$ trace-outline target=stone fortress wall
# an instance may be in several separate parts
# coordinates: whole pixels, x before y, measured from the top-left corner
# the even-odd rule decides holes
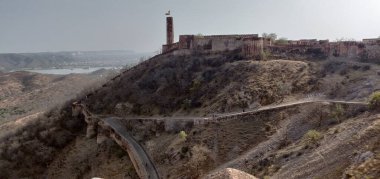
[[[233,51],[237,50],[244,57],[261,59],[263,54],[269,54],[280,57],[290,54],[295,54],[299,56],[304,56],[321,57],[336,57],[357,58],[380,59],[380,38],[368,39],[363,39],[363,41],[345,41],[331,42],[328,40],[306,39],[296,40],[289,40],[281,43],[277,43],[268,38],[261,37],[257,34],[245,34],[223,35],[210,35],[206,36],[200,35],[179,35],[179,42],[173,43],[173,17],[167,17],[167,44],[163,45],[162,53],[167,53],[172,52],[175,54],[184,54],[192,52],[212,52]]]
[[[357,58],[361,58],[376,59],[374,58],[380,59],[380,38],[373,39],[365,39],[362,41],[347,41],[329,42],[329,40],[319,40],[314,39],[306,40],[295,40],[289,41],[285,44],[276,44],[265,47],[275,54],[280,52],[285,53],[294,51],[298,51],[298,52],[302,51],[306,53],[308,51],[317,52],[326,57],[334,57]]]
[[[187,49],[193,51],[204,51],[217,52],[228,51],[241,50],[242,54],[246,57],[253,57],[258,56],[262,53],[264,48],[264,44],[270,43],[268,39],[262,38],[255,34],[246,34],[242,35],[213,35],[209,36],[195,35],[179,35],[179,42],[171,44],[167,44],[163,45],[163,53],[171,52],[176,50],[180,50]]]
[[[164,53],[185,49],[193,51],[203,52],[207,51],[212,52],[216,52],[240,50],[242,55],[245,57],[260,57],[265,50],[275,55],[278,54],[285,54],[295,52],[301,54],[317,52],[326,57],[337,57],[356,58],[365,57],[371,59],[376,58],[380,58],[380,39],[371,39],[371,41],[352,41],[330,42],[327,40],[318,40],[314,39],[308,40],[293,40],[289,41],[285,44],[277,44],[268,39],[260,37],[256,34],[250,35],[232,35],[210,36],[180,35],[179,42],[169,45],[164,45],[163,52]]]

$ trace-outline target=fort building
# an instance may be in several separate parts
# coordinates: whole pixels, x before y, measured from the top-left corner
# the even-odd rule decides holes
[[[251,58],[260,58],[264,51],[268,52],[274,55],[292,53],[297,53],[301,56],[310,53],[318,53],[322,56],[329,57],[338,57],[357,58],[366,55],[371,58],[380,58],[380,38],[368,39],[363,39],[363,41],[345,41],[331,42],[328,40],[306,39],[296,40],[288,40],[283,43],[275,43],[269,38],[259,37],[259,34],[244,34],[222,35],[179,35],[179,41],[174,43],[174,31],[173,18],[168,12],[166,19],[166,43],[162,47],[162,53],[166,53],[173,52],[177,54],[180,52],[210,52],[237,51],[244,57]]]
[[[244,34],[240,35],[236,34],[232,35],[211,35],[207,36],[199,35],[179,35],[179,42],[173,43],[174,34],[173,31],[173,17],[167,17],[167,43],[163,45],[162,50],[163,54],[177,50],[203,51],[214,52],[218,52],[227,51],[240,50],[243,55],[247,57],[252,57],[259,56],[263,52],[264,46],[270,44],[270,39],[266,39],[261,37],[257,34]]]

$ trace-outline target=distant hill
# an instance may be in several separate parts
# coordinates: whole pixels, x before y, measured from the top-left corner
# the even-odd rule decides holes
[[[133,63],[137,62],[139,58],[144,57],[152,56],[152,53],[137,53],[130,51],[115,50],[113,51],[82,51],[60,52],[51,52],[29,53],[10,53],[0,54],[0,71],[7,71],[23,69],[48,68],[62,68],[85,67],[113,66],[122,66]]]
[[[54,106],[70,98],[75,97],[80,91],[104,81],[108,75],[111,75],[117,71],[110,70],[98,70],[98,71],[88,74],[55,75],[34,73],[32,72],[21,71],[6,73],[0,73],[0,125],[6,120],[6,121],[14,119],[14,118],[31,114],[45,110]]]

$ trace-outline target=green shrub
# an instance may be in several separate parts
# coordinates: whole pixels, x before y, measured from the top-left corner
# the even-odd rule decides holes
[[[376,92],[375,92],[370,96],[369,103],[369,107],[372,109],[380,109],[380,91]]]
[[[304,135],[304,139],[307,143],[308,144],[316,144],[319,140],[323,138],[323,135],[319,132],[315,130],[310,130]]]
[[[186,140],[187,136],[186,132],[184,131],[180,131],[179,136],[181,139]]]

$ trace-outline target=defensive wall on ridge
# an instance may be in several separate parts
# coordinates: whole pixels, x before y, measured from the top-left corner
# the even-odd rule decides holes
[[[364,39],[361,41],[345,41],[329,42],[329,40],[306,39],[296,40],[281,40],[281,44],[269,38],[261,37],[257,34],[243,34],[221,35],[210,35],[206,36],[200,35],[179,35],[179,42],[173,43],[174,34],[173,25],[173,17],[169,16],[167,19],[167,43],[162,46],[162,53],[184,54],[188,54],[192,52],[215,52],[240,50],[242,57],[262,59],[262,56],[269,53],[274,56],[281,57],[295,57],[294,55],[318,58],[335,57],[360,58],[363,59],[376,59],[380,58],[380,38],[368,39]],[[181,52],[174,53],[179,50]]]
[[[143,118],[145,117],[135,117],[125,118],[121,121],[127,129],[131,131],[131,134],[136,135],[140,135],[144,133],[149,136],[156,136],[163,132],[173,133],[177,133],[183,130],[185,131],[189,131],[193,128],[204,126],[215,125],[221,122],[225,122],[232,121],[236,122],[242,120],[249,120],[255,118],[259,118],[273,114],[278,114],[282,111],[294,110],[301,106],[310,105],[323,105],[334,106],[338,104],[348,111],[354,112],[360,110],[365,110],[367,107],[367,103],[361,102],[353,102],[321,100],[322,101],[316,100],[318,101],[304,101],[281,105],[277,105],[272,107],[267,107],[255,110],[245,112],[235,113],[230,113],[217,115],[213,115],[210,117],[154,117]]]
[[[365,39],[362,41],[350,41],[330,42],[327,40],[306,39],[285,41],[285,43],[277,43],[270,41],[272,39],[260,37],[256,34],[245,34],[241,35],[213,35],[209,36],[195,35],[179,35],[179,42],[163,45],[163,53],[173,52],[174,55],[176,51],[205,52],[218,52],[239,50],[244,57],[253,58],[260,58],[264,51],[268,52],[272,55],[277,56],[290,56],[293,54],[297,54],[301,56],[306,56],[309,54],[314,54],[314,57],[322,58],[331,57],[362,58],[371,59],[380,58],[380,39]]]
[[[163,45],[163,53],[174,52],[180,50],[185,50],[202,52],[206,51],[213,52],[240,50],[244,57],[258,57],[263,51],[264,45],[270,43],[269,39],[261,38],[256,34],[244,34],[240,35],[237,34],[233,35],[212,35],[208,36],[198,35],[179,35],[179,42],[170,44]]]
[[[256,123],[261,124],[264,122],[275,123],[284,119],[286,114],[295,114],[300,112],[300,107],[304,108],[308,106],[314,109],[321,108],[317,105],[323,105],[332,108],[338,104],[342,106],[347,113],[356,113],[359,111],[365,111],[367,107],[367,103],[359,102],[335,101],[329,100],[312,100],[308,101],[301,101],[290,103],[264,107],[256,110],[237,113],[231,113],[216,115],[215,114],[210,117],[140,117],[119,118],[107,116],[100,116],[92,114],[83,103],[73,103],[73,115],[77,116],[79,111],[84,116],[85,120],[88,124],[87,129],[87,137],[94,137],[88,133],[89,131],[92,135],[95,130],[97,134],[97,140],[100,144],[106,135],[119,144],[123,149],[127,151],[136,170],[140,178],[159,178],[159,172],[154,164],[159,162],[152,153],[147,153],[143,147],[144,142],[166,133],[178,134],[182,130],[189,134],[193,129],[201,129],[206,130],[212,128],[220,128],[220,124],[239,124],[240,121],[242,126],[251,125],[255,127]],[[223,126],[228,128],[229,125],[223,125]]]
[[[371,59],[380,58],[380,39],[377,40],[367,41],[364,40],[360,42],[358,41],[352,41],[330,42],[327,40],[320,40],[313,39],[309,40],[288,41],[282,44],[276,44],[264,47],[265,49],[275,55],[291,56],[293,54],[305,55],[315,53],[313,54],[318,54],[322,57],[341,57],[352,58]]]

